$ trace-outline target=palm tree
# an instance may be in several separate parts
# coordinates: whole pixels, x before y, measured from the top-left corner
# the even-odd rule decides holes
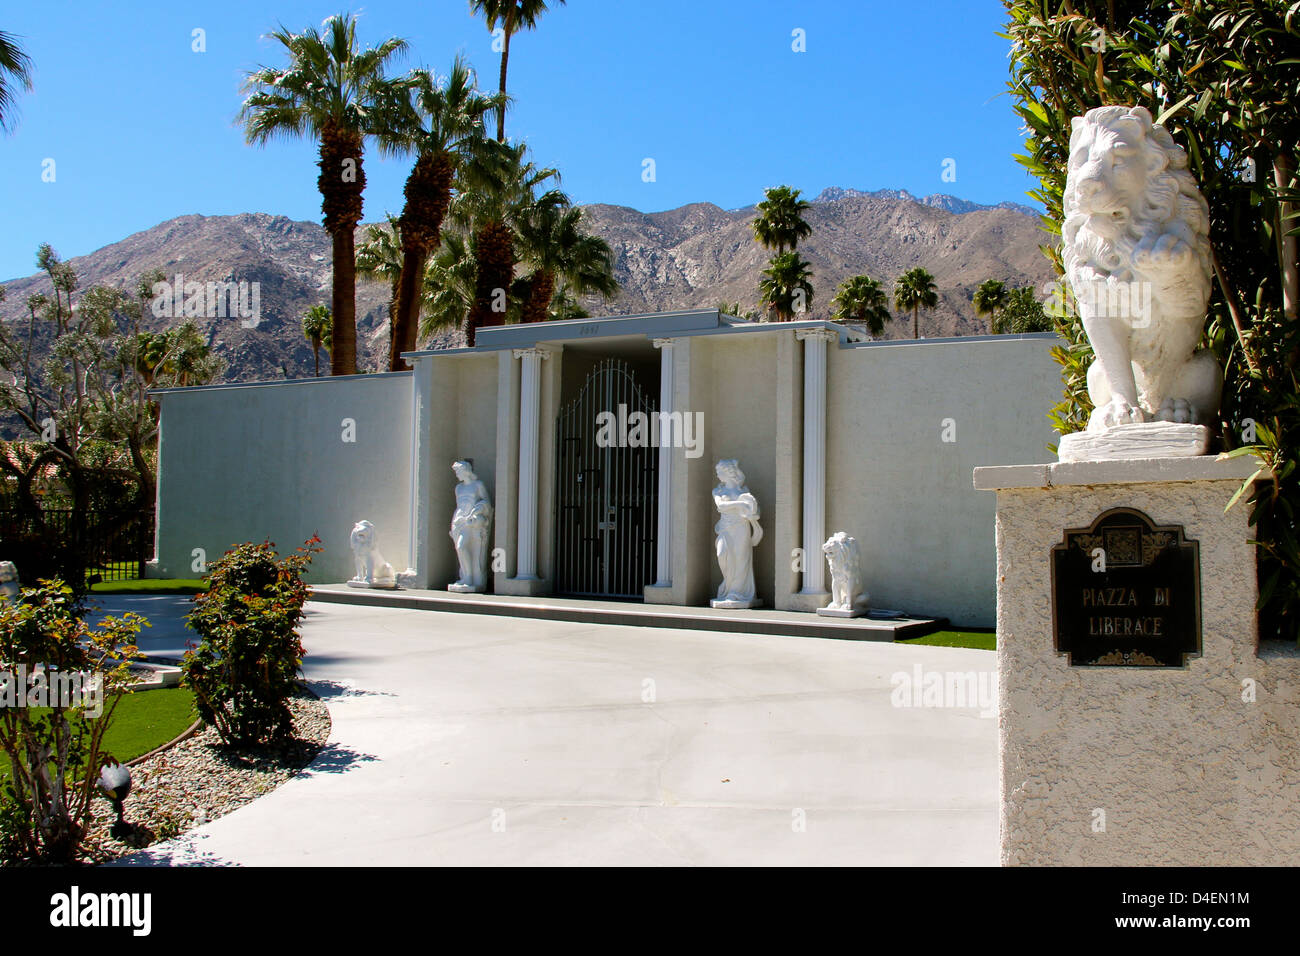
[[[11,132],[14,126],[18,90],[32,91],[33,87],[32,77],[33,65],[31,58],[20,46],[14,34],[0,31],[0,132]]]
[[[504,38],[501,56],[498,94],[501,98],[497,105],[498,116],[497,141],[505,144],[504,120],[506,107],[507,73],[511,38],[514,33],[522,29],[534,29],[542,14],[548,11],[547,0],[470,0],[471,13],[483,15],[491,32],[500,26]],[[564,5],[567,0],[558,0],[559,5]]]
[[[313,351],[315,364],[315,378],[320,376],[319,352],[322,345],[328,350],[331,344],[332,317],[329,308],[323,305],[315,305],[304,312],[301,322],[305,338],[311,343]]]
[[[396,351],[393,342],[397,334],[397,321],[398,291],[405,260],[402,247],[400,221],[389,213],[387,217],[387,225],[371,224],[366,227],[364,240],[356,253],[356,272],[358,276],[388,283],[390,290],[389,312],[390,356]],[[389,370],[400,370],[390,361]]]
[[[799,198],[801,191],[783,185],[765,190],[765,200],[756,205],[759,214],[753,221],[752,226],[755,239],[766,248],[775,250],[778,256],[788,249],[794,250],[800,240],[809,236],[813,230],[803,217],[812,204]]]
[[[796,313],[805,312],[810,308],[814,291],[810,282],[811,274],[808,262],[801,259],[795,251],[774,255],[759,284],[759,290],[763,303],[782,321],[792,320]]]
[[[349,14],[327,18],[319,31],[310,27],[295,35],[282,27],[268,35],[284,47],[290,61],[286,68],[261,67],[246,76],[246,98],[239,113],[248,143],[261,144],[278,136],[295,138],[307,135],[319,140],[320,155],[318,185],[322,194],[323,224],[333,239],[333,325],[332,375],[356,373],[355,284],[355,229],[362,217],[365,180],[362,164],[365,137],[383,132],[377,122],[384,111],[376,107],[394,98],[384,71],[389,61],[407,48],[406,41],[393,37],[372,48],[358,48],[355,17]]]
[[[863,325],[872,337],[878,337],[883,333],[886,322],[892,320],[887,294],[879,281],[866,275],[860,275],[844,280],[831,304],[835,307],[834,320],[842,322]]]
[[[924,269],[917,267],[901,275],[895,284],[894,297],[895,307],[902,311],[911,311],[913,315],[913,325],[914,339],[919,339],[919,309],[923,307],[930,309],[937,305],[937,294],[935,289],[933,276]]]
[[[439,84],[427,70],[414,70],[408,77],[390,114],[389,133],[380,140],[385,152],[416,152],[416,162],[405,184],[405,206],[400,219],[402,267],[395,295],[389,369],[398,370],[408,368],[400,353],[415,349],[422,296],[421,284],[430,252],[439,246],[443,220],[449,208],[458,170],[484,140],[484,117],[499,102],[497,96],[485,96],[477,90],[474,73],[465,60],[457,56],[445,82]]]
[[[422,297],[422,317],[419,332],[421,337],[427,338],[439,331],[451,328],[467,329],[468,316],[474,302],[476,267],[474,257],[464,236],[459,233],[446,234],[439,249],[427,262]]]
[[[617,293],[619,286],[613,275],[612,250],[605,240],[586,234],[582,227],[583,214],[581,209],[567,205],[538,204],[530,207],[518,222],[518,239],[523,261],[532,268],[527,280],[520,318],[524,322],[546,321],[559,278],[566,285],[570,295],[599,294],[608,297]]]
[[[1004,283],[993,279],[987,279],[979,286],[973,296],[973,306],[978,316],[990,318],[990,327],[992,330],[996,317],[996,313],[1006,305],[1008,300],[1008,292]]]
[[[516,263],[515,226],[538,206],[568,206],[568,197],[554,188],[537,197],[536,189],[558,174],[554,169],[540,169],[526,159],[526,147],[521,144],[504,144],[491,141],[466,164],[463,171],[464,188],[453,204],[454,219],[472,231],[472,249],[476,265],[475,278],[476,288],[474,301],[467,319],[466,336],[469,347],[474,346],[478,327],[502,322],[505,317],[501,306],[507,305]]]

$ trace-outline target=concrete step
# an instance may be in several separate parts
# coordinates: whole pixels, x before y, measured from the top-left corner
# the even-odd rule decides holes
[[[738,610],[550,597],[520,597],[504,595],[464,594],[438,590],[396,589],[361,589],[332,584],[312,586],[313,601],[379,607],[389,607],[459,613],[499,615],[587,623],[614,624],[633,627],[683,628],[724,632],[873,641],[891,641],[919,637],[942,628],[948,620],[903,616],[885,616],[880,612],[853,619],[830,618],[808,613],[756,609]]]

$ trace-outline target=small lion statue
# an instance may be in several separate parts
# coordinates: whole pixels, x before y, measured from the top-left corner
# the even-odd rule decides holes
[[[869,609],[869,595],[863,590],[859,547],[856,539],[842,531],[832,534],[824,544],[822,550],[829,565],[831,580],[831,601],[824,610],[846,614],[863,614]]]
[[[373,524],[367,520],[361,520],[352,528],[350,541],[355,560],[356,576],[346,583],[351,587],[393,588],[397,586],[396,576],[390,564],[385,562],[377,547],[377,535]]]
[[[1205,322],[1212,267],[1208,207],[1187,167],[1187,154],[1143,107],[1105,106],[1073,119],[1063,207],[1063,262],[1094,357],[1086,379],[1094,408],[1087,431],[1094,434],[1124,425],[1159,422],[1212,426],[1216,420],[1222,391],[1222,371],[1213,354],[1196,350]]]

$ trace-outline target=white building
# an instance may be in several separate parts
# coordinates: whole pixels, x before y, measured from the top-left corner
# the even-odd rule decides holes
[[[456,558],[447,531],[454,502],[452,460],[468,458],[494,501],[495,593],[618,597],[664,604],[706,605],[721,580],[713,549],[715,461],[736,457],[762,509],[763,538],[754,555],[757,595],[769,609],[809,610],[827,603],[821,542],[840,529],[859,539],[865,580],[876,604],[972,626],[992,626],[995,612],[994,500],[972,488],[973,467],[1044,461],[1056,435],[1045,415],[1062,393],[1052,334],[869,343],[853,330],[829,322],[749,323],[706,310],[483,328],[476,348],[412,353],[414,371],[161,391],[156,575],[185,578],[238,542],[271,539],[285,553],[316,532],[326,548],[313,565],[311,581],[340,583],[353,573],[348,532],[360,518],[375,523],[384,554],[395,567],[413,569],[413,587],[441,589],[456,578]],[[668,412],[685,426],[671,447],[641,447],[634,412]]]

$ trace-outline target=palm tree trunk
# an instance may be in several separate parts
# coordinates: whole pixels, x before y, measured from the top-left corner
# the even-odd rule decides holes
[[[486,223],[475,237],[475,259],[476,263],[475,300],[470,310],[467,325],[467,339],[470,346],[474,346],[477,328],[504,323],[505,315],[503,311],[494,311],[493,305],[502,301],[507,294],[513,277],[514,261],[513,232],[509,226],[500,221]]]
[[[1282,201],[1279,205],[1279,253],[1281,262],[1284,317],[1293,322],[1300,313],[1300,258],[1297,254],[1300,243],[1297,236],[1286,234],[1300,224],[1289,218],[1295,213],[1294,204]],[[1275,184],[1279,190],[1290,190],[1295,170],[1290,155],[1280,152],[1273,160]]]
[[[553,297],[555,284],[555,276],[553,272],[546,270],[541,270],[532,277],[529,290],[529,295],[523,309],[521,322],[539,322],[546,321],[550,304]]]
[[[503,98],[503,102],[498,106],[498,116],[497,139],[500,143],[505,143],[504,122],[506,106],[504,99],[507,86],[506,81],[512,28],[512,24],[508,21],[503,25],[504,33],[504,41],[500,64],[499,81],[499,92]]]
[[[332,296],[332,330],[331,375],[347,375],[356,374],[355,279],[355,248],[354,233],[351,227],[336,229],[333,235],[333,248],[334,278]]]
[[[914,335],[914,339],[919,339],[919,306],[914,306],[914,322],[913,327]]]
[[[315,377],[320,377],[319,349],[319,345],[313,340],[313,350],[315,370]]]
[[[365,179],[362,163],[363,141],[360,134],[352,130],[325,127],[321,133],[318,186],[322,195],[323,224],[333,239],[333,265],[331,373],[335,375],[356,374],[355,275],[355,229],[362,216]]]
[[[404,370],[410,367],[400,356],[403,351],[414,351],[417,346],[419,315],[424,272],[430,251],[440,246],[440,228],[450,203],[453,174],[452,162],[445,152],[421,154],[405,184],[406,202],[400,222],[403,259],[395,297],[396,309],[390,355],[389,370]]]

